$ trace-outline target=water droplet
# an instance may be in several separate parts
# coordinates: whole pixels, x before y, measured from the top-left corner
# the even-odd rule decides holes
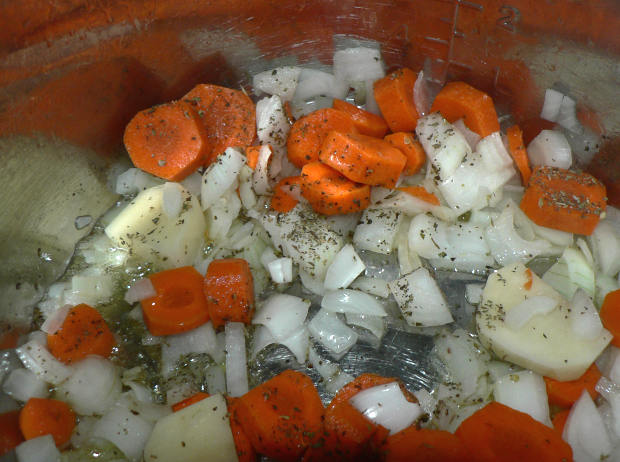
[[[76,217],[74,225],[77,230],[80,230],[86,227],[91,224],[92,220],[92,216],[88,215],[83,215],[85,216],[80,216]]]

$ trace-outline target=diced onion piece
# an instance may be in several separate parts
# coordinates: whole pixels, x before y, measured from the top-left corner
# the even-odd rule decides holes
[[[369,112],[373,113],[377,115],[382,115],[379,107],[374,95],[374,84],[378,78],[376,79],[369,79],[364,81],[364,85],[366,90],[366,96],[365,100],[364,109]]]
[[[209,238],[215,241],[223,239],[229,231],[234,221],[238,216],[241,209],[241,202],[235,190],[231,190],[217,199],[217,201],[207,210],[206,214],[208,234]]]
[[[45,435],[30,439],[22,443],[15,448],[15,452],[18,462],[55,462],[60,460],[61,455],[55,444],[54,440],[51,434]]]
[[[282,149],[285,147],[290,127],[282,101],[279,96],[275,95],[268,98],[264,98],[258,101],[256,105],[256,113],[257,137],[262,145],[270,145],[278,154],[282,154]]]
[[[221,393],[226,393],[226,379],[225,372],[222,366],[218,364],[208,366],[205,372],[205,378],[207,386],[207,389],[210,394]]]
[[[439,206],[430,203],[403,191],[399,191],[391,195],[384,197],[377,201],[375,205],[381,209],[393,209],[401,212],[409,216],[416,215],[420,213],[430,212],[435,214]]]
[[[608,458],[612,449],[612,444],[603,420],[593,401],[588,391],[584,390],[576,403],[572,407],[565,425],[562,437],[571,447],[575,461],[593,461],[604,460]]]
[[[620,437],[620,386],[613,381],[603,376],[599,380],[595,387],[595,389],[609,404],[611,408],[612,419],[610,429],[613,433],[611,434],[616,438]]]
[[[309,352],[308,359],[314,370],[316,370],[322,378],[326,381],[337,375],[341,371],[338,365],[330,361],[329,359],[321,357],[318,353],[314,348],[310,347]]]
[[[333,70],[335,77],[339,80],[349,82],[355,82],[378,79],[385,75],[381,53],[379,48],[357,47],[336,51],[333,55]]]
[[[311,335],[327,349],[337,355],[343,354],[347,351],[357,342],[358,336],[355,332],[338,318],[337,314],[321,309],[312,319],[308,324],[308,329]]]
[[[419,268],[419,269],[397,280],[387,283],[398,304],[408,324],[414,326],[437,326],[453,322],[453,318],[445,300],[435,280],[425,268]]]
[[[163,187],[162,208],[165,214],[171,219],[176,219],[179,215],[182,209],[183,203],[183,188],[179,183],[171,182],[166,182]]]
[[[261,255],[260,259],[262,264],[266,270],[269,270],[269,264],[274,261],[278,259],[273,248],[269,247],[267,247],[263,252]]]
[[[454,128],[458,130],[463,136],[466,140],[472,150],[474,150],[481,138],[477,133],[472,131],[467,127],[462,119],[459,119],[453,123]]]
[[[112,276],[107,274],[97,274],[84,273],[74,275],[71,279],[71,290],[64,293],[64,301],[69,304],[74,306],[83,303],[93,306],[97,304],[108,300],[113,296],[114,290],[114,281]]]
[[[327,224],[331,230],[335,232],[341,236],[346,238],[352,233],[353,233],[359,221],[361,216],[361,212],[357,213],[352,213],[341,215],[334,215],[326,217]]]
[[[536,235],[548,241],[552,244],[563,247],[571,246],[573,242],[573,234],[565,231],[557,230],[542,226],[536,224],[530,220],[530,225],[534,231]]]
[[[396,381],[386,384],[365,389],[354,395],[349,401],[353,406],[367,418],[376,424],[380,425],[389,430],[390,434],[396,433],[408,427],[417,419],[421,416],[423,412],[420,406],[416,403],[408,402]]]
[[[252,179],[253,187],[254,191],[259,195],[263,195],[271,191],[271,187],[269,183],[269,177],[268,164],[272,154],[271,149],[269,145],[262,145],[260,148],[256,167],[255,167]]]
[[[309,341],[309,331],[304,325],[286,338],[278,342],[279,343],[285,346],[295,355],[296,359],[299,364],[305,364],[308,355]]]
[[[484,288],[484,284],[475,283],[465,284],[465,297],[467,301],[471,304],[475,305],[479,304],[481,299],[483,290]]]
[[[192,195],[192,196],[199,197],[201,193],[202,183],[202,175],[197,171],[188,176],[180,182],[180,185]]]
[[[577,118],[576,106],[576,102],[571,98],[565,95],[564,95],[561,102],[558,115],[557,122],[559,125],[570,131],[574,133],[579,133],[583,130],[581,124]]]
[[[359,276],[351,285],[352,288],[360,290],[379,297],[386,298],[391,294],[389,289],[388,282],[384,279],[373,277]]]
[[[132,304],[142,300],[156,296],[156,292],[154,287],[150,279],[147,277],[145,278],[139,279],[133,282],[130,286],[125,294],[124,299],[127,303]]]
[[[572,161],[571,148],[565,136],[560,132],[553,130],[542,130],[528,145],[527,150],[530,161],[533,166],[550,166],[565,169],[570,168]]]
[[[212,206],[223,194],[227,192],[236,181],[241,169],[245,163],[245,158],[237,149],[231,148],[227,148],[224,153],[218,156],[214,162],[210,165],[204,173],[201,192],[201,202],[203,210],[205,210]]]
[[[540,115],[541,118],[552,122],[556,122],[560,112],[560,107],[564,96],[562,93],[550,88],[545,90],[545,96],[542,109]]]
[[[253,76],[253,86],[254,88],[271,95],[277,95],[284,101],[290,101],[293,97],[302,69],[295,66],[284,66],[258,73]]]
[[[583,289],[579,288],[575,292],[570,303],[571,307],[570,316],[572,331],[579,337],[586,340],[591,340],[597,338],[603,330],[603,326],[598,312],[594,304],[592,299]]]
[[[294,99],[298,101],[307,100],[321,95],[332,98],[343,99],[348,91],[348,86],[346,82],[338,79],[332,74],[320,70],[312,69],[303,69],[300,74],[299,81],[295,91]]]
[[[355,231],[353,238],[353,242],[357,248],[384,254],[390,254],[393,248],[394,243],[402,218],[401,213],[395,210],[380,208],[367,208],[363,213],[360,222]]]
[[[252,320],[252,324],[261,324],[267,327],[272,335],[279,341],[287,337],[302,326],[308,312],[311,302],[292,295],[284,294],[274,294],[267,299],[259,310],[255,314]]]
[[[130,168],[118,176],[116,180],[115,192],[118,194],[133,194],[157,185],[160,184],[160,180],[157,178],[137,168]]]
[[[58,330],[62,325],[69,311],[73,307],[70,305],[63,305],[46,318],[45,322],[41,326],[41,331],[49,335],[51,335],[58,331]]]
[[[617,274],[620,270],[620,230],[611,222],[607,219],[599,222],[589,239],[592,248],[595,261],[603,274],[613,276]]]
[[[383,305],[370,295],[360,291],[352,289],[342,289],[334,291],[327,292],[321,302],[321,307],[331,312],[344,313],[350,313],[362,315],[381,316],[379,317],[387,316]]]
[[[239,177],[239,195],[242,204],[245,209],[250,210],[257,205],[257,198],[252,186],[253,176],[254,171],[248,165],[244,165],[241,170]]]
[[[292,281],[293,277],[292,259],[287,257],[282,257],[284,258],[279,258],[268,263],[268,269],[270,273],[271,279],[276,283],[287,283]]]
[[[327,270],[324,285],[326,290],[334,290],[340,288],[346,288],[365,270],[366,266],[357,253],[351,244],[347,244],[338,252]]]
[[[37,342],[32,340],[16,349],[16,353],[26,368],[32,371],[43,380],[54,385],[59,385],[67,379],[72,374],[73,369],[59,361],[43,346]]]
[[[20,401],[25,402],[32,398],[46,398],[49,394],[49,386],[30,370],[22,368],[12,370],[2,385],[2,390],[13,398]],[[0,410],[0,413],[5,412]]]
[[[595,292],[595,274],[593,268],[589,265],[581,251],[571,248],[566,248],[563,253],[560,260],[567,265],[568,276],[575,291],[579,287],[583,288],[590,296],[594,296]],[[571,292],[571,297],[575,293]]]
[[[345,313],[346,323],[364,328],[371,332],[374,336],[380,339],[385,335],[386,329],[385,321],[383,316],[375,316],[362,314],[350,313]]]
[[[296,120],[316,110],[324,108],[331,108],[333,104],[333,98],[326,96],[321,95],[305,100],[296,98],[290,103],[292,115]],[[298,89],[304,86],[305,84],[298,85]],[[316,91],[313,86],[311,88],[312,92]]]
[[[318,295],[323,295],[325,291],[323,281],[320,279],[311,275],[311,274],[304,270],[300,268],[298,272],[301,281],[304,288],[311,293]]]
[[[241,396],[249,391],[246,357],[245,332],[243,323],[237,322],[228,322],[225,324],[226,346],[226,379],[227,389],[229,396],[236,397]]]
[[[92,436],[105,439],[113,443],[117,448],[121,450],[130,461],[137,462],[141,459],[144,448],[154,425],[142,416],[126,407],[115,406],[112,410],[104,415],[93,425],[92,432]]]
[[[177,362],[181,356],[192,354],[209,354],[217,363],[223,360],[223,352],[219,349],[215,331],[211,322],[208,322],[198,327],[183,333],[167,336],[163,342],[161,351],[162,375],[167,376],[173,373]]]
[[[259,325],[255,330],[252,338],[251,353],[251,358],[254,359],[258,354],[261,351],[268,346],[277,342],[275,338],[271,333],[267,327],[263,325]]]
[[[494,389],[494,394],[495,400],[507,406],[530,415],[534,419],[548,426],[552,426],[549,414],[549,408],[545,382],[542,376],[528,370],[508,374],[500,378],[495,382]]]
[[[510,329],[517,330],[521,328],[536,316],[543,316],[551,312],[559,303],[553,298],[545,296],[532,296],[519,303],[506,313],[504,321]]]
[[[427,114],[430,110],[431,104],[432,103],[427,81],[426,81],[423,70],[421,70],[418,75],[416,80],[414,84],[413,95],[414,103],[419,116],[423,116]]]
[[[413,392],[414,396],[416,397],[421,408],[425,414],[432,416],[435,409],[437,405],[437,399],[430,393],[426,389],[422,388]]]

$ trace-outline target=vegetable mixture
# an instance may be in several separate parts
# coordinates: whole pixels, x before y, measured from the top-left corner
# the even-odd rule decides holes
[[[119,168],[115,188],[121,199],[79,246],[67,274],[51,287],[37,308],[30,333],[6,328],[0,341],[0,459],[24,462],[53,461],[304,461],[620,461],[620,211],[607,204],[605,184],[581,170],[584,152],[571,143],[584,131],[570,96],[548,89],[540,118],[557,124],[527,139],[508,114],[498,116],[491,96],[459,80],[437,89],[423,74],[404,67],[387,74],[378,48],[358,47],[336,51],[331,71],[292,66],[270,69],[253,76],[252,100],[246,90],[201,83],[182,98],[140,111],[126,127],[124,142],[133,166]],[[373,371],[352,375],[342,360],[362,342],[379,349],[388,330],[431,339],[435,382],[410,390],[401,377],[380,375]],[[251,371],[275,348],[284,348],[290,358],[280,370],[262,378]],[[469,281],[457,306],[439,276]]]

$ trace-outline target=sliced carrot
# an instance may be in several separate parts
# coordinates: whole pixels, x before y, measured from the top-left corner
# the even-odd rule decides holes
[[[600,312],[600,317],[603,325],[613,336],[611,343],[615,346],[620,348],[620,289],[608,293],[605,297]]]
[[[582,376],[575,380],[569,381],[558,381],[552,378],[544,377],[549,403],[558,406],[568,408],[572,406],[579,398],[584,390],[588,391],[594,400],[598,395],[595,389],[596,384],[601,377],[601,373],[594,362]]]
[[[207,303],[208,311],[213,324],[217,328],[224,325],[228,321],[250,324],[254,311],[254,291],[252,274],[248,263],[245,259],[233,258],[213,260],[209,265],[204,279],[203,288]]]
[[[388,437],[386,443],[383,448],[385,462],[412,462],[416,461],[433,462],[464,462],[472,460],[469,453],[461,440],[452,433],[446,431],[427,429],[419,429],[415,426],[411,426],[401,431]]]
[[[321,433],[323,427],[324,409],[317,391],[311,379],[303,373],[287,369],[273,378],[257,386],[238,399],[235,411],[239,422],[257,452],[271,458],[285,462],[297,461],[308,447],[314,444]]]
[[[519,126],[515,125],[508,128],[506,132],[508,143],[509,152],[519,170],[523,184],[526,186],[531,175],[531,169],[529,164],[529,160],[523,139],[523,134]]]
[[[533,275],[532,271],[528,268],[527,267],[525,274],[526,272],[527,279],[523,286],[524,289],[527,290],[531,290],[533,283]]]
[[[436,195],[427,191],[423,186],[411,186],[399,187],[398,189],[424,201],[437,206],[440,205],[440,202]]]
[[[525,190],[520,206],[527,216],[538,225],[578,234],[591,235],[606,207],[606,190],[604,185],[590,174],[580,173],[553,167],[536,167]]]
[[[195,87],[181,99],[192,105],[199,117],[206,131],[207,139],[210,149],[205,159],[205,165],[209,165],[228,147],[243,147],[251,145],[256,137],[255,106],[251,99],[241,91],[210,84],[200,84]]]
[[[0,414],[0,457],[13,449],[25,440],[20,429],[19,420],[20,410],[16,410]]]
[[[398,383],[407,400],[413,402],[418,402],[414,395],[407,390],[401,380],[393,377],[386,377],[372,373],[363,373],[341,388],[336,394],[330,403],[328,408],[340,403],[346,402],[356,394],[363,390],[373,387],[394,382]]]
[[[553,428],[557,433],[558,435],[562,436],[566,422],[570,413],[570,409],[566,409],[556,413],[553,417],[552,422]]]
[[[235,398],[227,396],[226,398],[228,407],[229,419],[237,454],[238,462],[252,462],[256,461],[257,457],[256,453],[238,418],[236,410],[239,398]]]
[[[426,154],[421,144],[412,133],[406,132],[398,132],[386,136],[385,140],[401,151],[406,157],[405,175],[412,175],[418,172],[424,165],[426,161]]]
[[[116,343],[114,336],[100,313],[95,309],[85,304],[80,304],[70,309],[61,327],[54,333],[47,336],[48,347],[51,353],[59,360],[68,364],[81,360],[90,355],[98,355],[107,358],[111,353]]]
[[[291,128],[287,142],[287,154],[290,161],[296,166],[301,168],[308,163],[317,161],[319,158],[319,151],[323,142],[331,130],[347,133],[351,133],[356,131],[352,117],[347,113],[330,108],[323,108],[312,112],[296,121]]]
[[[260,150],[262,146],[258,145],[256,146],[249,146],[245,148],[245,153],[247,161],[247,164],[250,168],[255,169],[258,162],[258,161]]]
[[[23,435],[26,440],[49,434],[54,438],[55,444],[59,447],[68,442],[76,424],[76,416],[69,406],[64,402],[52,399],[30,398],[21,410],[19,417],[19,424]]]
[[[475,132],[482,137],[485,137],[500,130],[499,122],[492,98],[487,94],[475,88],[464,82],[459,81],[446,84],[435,98],[431,108],[433,112],[438,111],[446,119],[451,123],[461,118],[469,129]]]
[[[209,313],[206,300],[202,290],[203,278],[197,270],[191,266],[187,266],[151,274],[149,277],[157,294],[153,297],[145,299],[141,301],[144,320],[151,334],[156,335],[169,335],[184,332],[195,328],[209,321]]]
[[[303,197],[307,199],[314,210],[325,215],[345,214],[360,211],[368,207],[370,200],[370,186],[352,182],[330,167],[320,162],[314,162],[305,165],[301,170],[302,192]]]
[[[385,136],[389,129],[388,125],[383,118],[379,116],[340,99],[333,99],[333,108],[351,115],[354,124],[357,130],[361,134],[381,138]]]
[[[487,405],[462,422],[455,433],[465,445],[470,454],[475,455],[476,462],[521,462],[525,461],[548,462],[572,462],[572,451],[570,447],[554,430],[535,420],[529,415],[513,409],[497,402],[492,402]]]
[[[198,169],[203,163],[210,150],[209,140],[199,117],[189,104],[181,101],[159,105],[140,112],[130,121],[126,128],[124,136],[124,144],[134,165],[139,168],[156,176],[172,181],[180,181]]]
[[[274,211],[287,213],[297,205],[298,201],[287,192],[292,187],[296,187],[301,188],[302,181],[301,176],[293,176],[284,178],[278,182],[278,183],[274,188],[274,193],[271,199],[271,207]]]
[[[198,392],[193,395],[173,405],[172,406],[172,412],[176,412],[198,402],[202,401],[210,396],[209,394],[202,392]]]
[[[325,428],[327,435],[332,436],[327,441],[326,447],[332,453],[338,454],[347,460],[358,460],[365,454],[372,450],[370,446],[371,441],[374,434],[378,429],[378,425],[369,420],[347,401],[334,403],[327,408],[325,414]]]
[[[388,188],[394,188],[405,166],[407,159],[405,155],[391,144],[384,140],[363,135],[331,131],[323,143],[319,155],[320,161],[333,168],[352,181],[364,184],[384,186]]]
[[[393,72],[378,80],[374,84],[374,93],[375,99],[386,122],[392,132],[412,131],[416,128],[419,115],[416,108],[414,100],[414,85],[417,78],[416,74],[410,69],[406,68],[402,68]]]

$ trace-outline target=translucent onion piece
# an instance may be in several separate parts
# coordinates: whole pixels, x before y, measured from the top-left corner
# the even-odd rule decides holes
[[[545,90],[545,96],[542,109],[540,115],[541,118],[552,122],[556,122],[560,112],[560,107],[564,96],[562,93],[550,88]]]
[[[162,204],[162,209],[168,218],[173,219],[177,218],[182,210],[183,202],[183,188],[178,183],[172,182],[166,182],[163,187]]]
[[[336,314],[322,308],[312,319],[308,324],[308,329],[311,335],[326,348],[337,355],[345,353],[357,342],[358,334],[340,320]]]
[[[310,301],[302,299],[298,297],[286,294],[274,294],[265,301],[260,309],[256,312],[252,321],[253,324],[261,324],[267,327],[272,335],[279,341],[287,337],[302,326],[308,312]]]
[[[49,335],[51,335],[58,331],[58,329],[62,326],[69,311],[73,307],[70,305],[63,305],[46,318],[45,322],[41,326],[41,331]]]
[[[57,360],[49,351],[38,342],[32,340],[16,349],[16,353],[26,368],[32,371],[43,380],[54,385],[58,385],[65,381],[72,373],[73,369]]]
[[[527,150],[530,161],[533,166],[551,166],[566,169],[570,168],[572,161],[571,149],[567,139],[562,133],[554,130],[542,130],[528,145]]]
[[[600,336],[603,330],[603,326],[598,312],[592,299],[583,289],[579,288],[575,292],[570,303],[571,306],[570,317],[572,331],[579,337],[586,340],[592,340]]]
[[[389,254],[392,250],[394,243],[402,218],[401,213],[395,210],[380,208],[369,208],[364,211],[353,237],[353,242],[358,249],[362,249],[384,254]]]
[[[357,47],[355,48],[349,48],[335,52],[333,58],[333,69],[335,77],[339,80],[349,82],[354,82],[378,79],[385,75],[381,53],[379,48]]]
[[[280,97],[282,101],[289,101],[292,99],[296,89],[302,69],[295,66],[284,66],[258,73],[253,76],[253,87],[270,95],[276,95]]]
[[[430,92],[428,87],[428,83],[425,78],[423,70],[421,70],[418,75],[416,80],[414,84],[413,97],[416,109],[420,117],[427,114],[430,110],[432,102]]]
[[[116,406],[93,425],[92,432],[92,436],[105,439],[111,442],[122,451],[129,460],[133,462],[137,462],[141,460],[144,447],[149,437],[153,427],[153,423],[148,421],[140,414],[126,407]]]
[[[228,322],[225,324],[226,354],[226,382],[228,394],[233,397],[243,396],[249,390],[247,369],[246,356],[245,331],[243,323],[235,322]]]
[[[324,284],[325,290],[334,290],[340,288],[346,288],[365,270],[366,266],[357,253],[351,244],[347,244],[338,252],[327,270]]]
[[[389,282],[384,279],[374,277],[360,276],[351,284],[351,288],[357,289],[378,297],[387,298],[390,294],[388,283]]]
[[[542,376],[527,370],[509,374],[498,379],[494,386],[494,394],[495,400],[505,405],[517,410],[528,414],[536,420],[548,426],[552,426],[549,414],[549,408],[545,382]]]
[[[605,460],[611,452],[612,448],[612,444],[602,418],[593,401],[589,393],[584,390],[580,398],[572,407],[565,425],[562,437],[571,446],[573,453],[573,457],[575,461],[592,461]]]
[[[285,283],[292,282],[293,274],[292,259],[287,257],[282,257],[274,260],[268,263],[268,269],[270,273],[271,279],[276,283]]]
[[[32,398],[45,398],[49,396],[49,386],[30,370],[22,368],[12,370],[2,385],[2,390],[13,398],[20,401],[25,402]],[[1,413],[7,411],[0,411]]]
[[[269,183],[269,160],[272,155],[272,151],[269,145],[262,145],[260,148],[257,163],[253,173],[252,181],[254,190],[256,194],[263,195],[271,191],[271,187]]]
[[[59,451],[56,446],[52,435],[48,434],[48,435],[41,436],[25,441],[15,448],[15,452],[18,462],[44,462],[59,461],[61,456]]]
[[[387,316],[383,305],[370,295],[360,291],[352,289],[343,289],[334,291],[327,292],[321,302],[321,307],[331,312],[346,313],[350,313],[362,315],[381,316]]]
[[[132,283],[125,294],[124,298],[127,303],[132,304],[150,297],[154,297],[156,294],[154,287],[150,279],[148,277],[146,278],[139,279]]]

